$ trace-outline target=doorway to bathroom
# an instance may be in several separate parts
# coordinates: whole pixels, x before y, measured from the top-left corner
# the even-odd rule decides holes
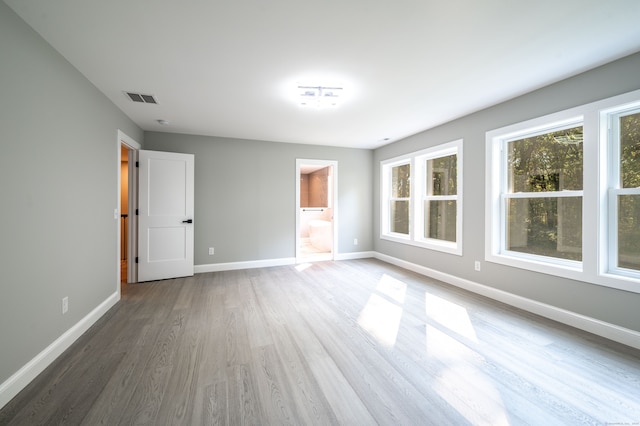
[[[337,161],[312,159],[296,159],[296,263],[301,263],[334,259],[336,250],[337,234],[337,179],[338,165]]]

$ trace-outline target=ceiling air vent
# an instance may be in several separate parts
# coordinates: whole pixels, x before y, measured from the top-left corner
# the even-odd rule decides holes
[[[128,97],[131,101],[139,103],[158,104],[158,103],[154,96],[152,95],[143,94],[131,92],[125,92]]]

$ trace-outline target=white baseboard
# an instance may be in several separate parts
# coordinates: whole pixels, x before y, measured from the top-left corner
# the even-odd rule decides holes
[[[119,301],[121,295],[117,292],[110,296],[92,311],[64,333],[46,348],[0,385],[0,409],[10,401],[36,377],[43,371],[59,356],[68,348],[100,318],[112,307]]]
[[[290,258],[268,259],[264,260],[248,261],[198,265],[194,265],[194,273],[218,272],[222,271],[248,269],[255,268],[292,265],[296,265],[296,257]],[[334,256],[335,260],[349,260],[375,257],[375,252],[371,251],[365,251],[367,252],[343,253],[339,253]]]
[[[291,265],[296,264],[296,258],[280,258],[278,259],[272,259],[249,261],[223,263],[199,265],[194,265],[194,273],[218,272],[220,271],[235,270],[256,268]]]
[[[334,256],[335,260],[349,260],[375,257],[375,252],[371,251],[365,251],[365,252],[343,253],[339,253]]]
[[[455,276],[376,252],[375,258],[401,267],[423,275],[431,277],[455,286],[530,312],[565,324],[640,350],[640,332],[622,327],[557,307],[523,297]]]

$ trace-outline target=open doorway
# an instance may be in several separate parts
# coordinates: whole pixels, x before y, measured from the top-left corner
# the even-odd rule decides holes
[[[129,221],[130,223],[128,203],[129,204],[128,194],[129,192],[129,149],[125,145],[121,145],[120,176],[121,180],[120,189],[120,280],[121,286],[125,285],[128,281],[128,259],[130,255],[128,246],[129,236]]]
[[[296,165],[296,261],[300,263],[312,261],[333,260],[335,256],[337,236],[337,161],[323,160],[298,159]]]
[[[119,294],[122,290],[122,286],[137,281],[137,273],[135,259],[137,251],[137,223],[135,216],[135,211],[137,207],[137,175],[134,167],[137,160],[137,153],[141,145],[122,132],[118,130],[117,151],[118,172],[117,187],[118,194],[116,218],[119,222],[117,229],[117,250],[118,254],[117,275],[117,287]]]

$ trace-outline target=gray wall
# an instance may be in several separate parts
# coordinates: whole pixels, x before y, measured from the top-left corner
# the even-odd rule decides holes
[[[4,381],[117,290],[117,221],[113,218],[117,202],[117,129],[142,142],[143,133],[73,67],[4,4],[0,1],[0,198],[2,202],[0,219],[0,384]],[[69,296],[69,311],[64,317],[61,313],[61,298]]]
[[[371,230],[372,180],[372,151],[321,146],[219,138],[213,137],[146,132],[144,149],[195,154],[195,265],[287,258],[295,257],[296,158],[334,160],[338,162],[338,253],[349,253],[372,250]],[[208,256],[208,247],[215,247],[215,256]],[[353,245],[354,238],[358,239],[358,246]]]
[[[374,250],[381,253],[535,300],[635,330],[640,332],[640,294],[627,292],[551,276],[491,263],[484,262],[485,194],[485,133],[490,130],[638,89],[640,89],[640,54],[636,54],[496,106],[459,119],[378,149],[374,153],[374,177],[373,181],[374,213]],[[380,161],[460,138],[464,139],[464,168],[463,257],[456,256],[400,244],[380,239],[379,193],[380,189]],[[474,272],[474,260],[482,260],[482,272]]]

